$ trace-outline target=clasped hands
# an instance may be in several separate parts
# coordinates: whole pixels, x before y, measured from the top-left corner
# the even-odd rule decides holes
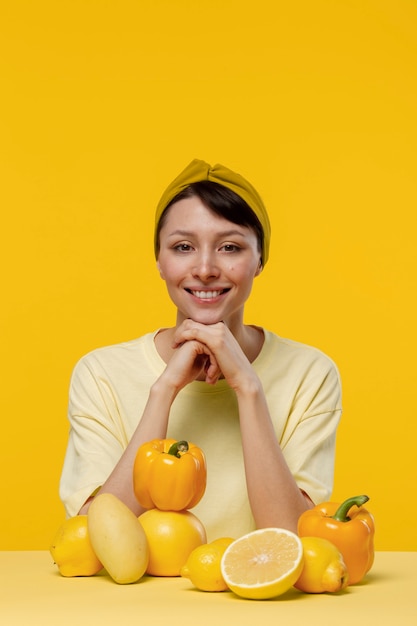
[[[214,384],[223,376],[232,388],[236,388],[243,384],[244,376],[253,372],[248,360],[229,328],[223,322],[207,325],[186,318],[174,332],[172,346],[174,352],[168,364],[164,374],[178,390],[195,380],[202,380],[209,384]]]

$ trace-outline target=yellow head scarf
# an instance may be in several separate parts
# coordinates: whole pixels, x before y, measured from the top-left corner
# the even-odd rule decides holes
[[[269,257],[269,250],[271,231],[270,224],[267,212],[263,202],[255,188],[244,178],[239,174],[231,170],[220,164],[212,166],[202,160],[194,159],[171,183],[164,192],[157,206],[155,217],[155,239],[159,221],[164,210],[173,199],[177,195],[184,189],[192,183],[207,180],[218,183],[230,189],[243,198],[259,219],[263,229],[264,237],[262,255],[263,266]]]

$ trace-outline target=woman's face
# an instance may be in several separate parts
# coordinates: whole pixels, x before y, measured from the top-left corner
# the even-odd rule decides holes
[[[222,321],[230,327],[243,321],[243,307],[251,291],[253,280],[261,271],[260,254],[256,233],[250,228],[234,224],[210,211],[198,197],[190,197],[174,203],[170,208],[160,232],[160,250],[158,260],[158,268],[162,277],[166,282],[168,292],[178,311],[178,323],[187,318],[206,324],[211,324]]]

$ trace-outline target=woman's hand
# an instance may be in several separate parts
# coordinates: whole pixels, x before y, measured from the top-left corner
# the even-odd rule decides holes
[[[256,376],[248,359],[237,341],[227,326],[221,322],[211,325],[207,325],[187,319],[175,330],[173,341],[173,347],[180,352],[191,343],[199,357],[205,354],[205,364],[201,367],[201,361],[195,361],[193,369],[194,373],[199,367],[199,374],[205,372],[205,381],[210,384],[214,384],[222,374],[234,391],[242,390],[248,382]]]
[[[213,353],[207,345],[195,339],[185,340],[175,343],[175,350],[167,365],[165,370],[160,379],[178,392],[181,389],[194,380],[204,380],[210,384],[215,384],[220,376],[221,372],[216,359]]]

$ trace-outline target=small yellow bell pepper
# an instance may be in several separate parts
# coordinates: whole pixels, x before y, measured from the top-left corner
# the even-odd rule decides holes
[[[147,509],[155,508],[166,511],[179,511],[192,508],[200,501],[205,491],[207,475],[205,455],[200,448],[189,442],[170,439],[155,439],[139,447],[136,454],[133,471],[133,483],[135,496],[140,504]]]
[[[342,555],[348,570],[349,578],[349,585],[357,583],[362,579],[372,566],[374,558],[374,546],[373,542],[375,529],[373,516],[362,506],[370,499],[365,495],[348,499],[340,505],[332,502],[321,503],[301,514],[298,523],[298,533],[300,537],[307,536],[322,537],[332,542],[338,549]]]

